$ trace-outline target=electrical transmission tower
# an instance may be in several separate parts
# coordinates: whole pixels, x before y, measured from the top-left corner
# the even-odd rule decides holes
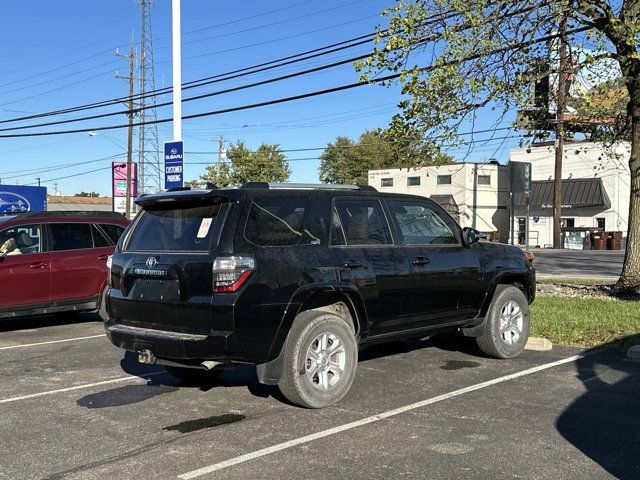
[[[151,7],[156,0],[137,0],[141,6],[141,38],[139,56],[139,92],[140,96],[139,105],[139,120],[142,124],[139,128],[138,171],[138,194],[155,193],[162,189],[162,171],[159,153],[158,131],[156,123],[149,124],[157,119],[155,107],[156,103],[156,96],[145,97],[144,94],[155,90],[155,75],[150,14]]]

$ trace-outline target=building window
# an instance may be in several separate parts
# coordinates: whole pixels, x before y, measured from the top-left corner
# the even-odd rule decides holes
[[[597,228],[601,229],[602,231],[606,231],[606,225],[605,218],[596,218],[597,226]]]
[[[393,187],[393,178],[382,178],[381,181],[381,187]]]
[[[419,186],[421,183],[421,181],[420,177],[408,177],[407,180],[407,186]]]
[[[491,185],[491,176],[489,175],[478,175],[477,180],[477,184],[480,185]]]
[[[450,185],[452,182],[452,176],[450,175],[438,175],[437,178],[437,184],[440,185]]]
[[[561,221],[562,227],[565,228],[574,228],[575,226],[575,219],[573,218],[563,218]]]

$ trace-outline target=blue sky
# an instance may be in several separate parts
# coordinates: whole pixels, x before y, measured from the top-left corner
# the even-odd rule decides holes
[[[114,55],[117,47],[124,54],[132,40],[139,43],[139,4],[134,0],[84,1],[4,0],[3,9],[0,87],[0,120],[127,95],[127,82],[114,77],[117,70],[126,75],[127,63]],[[256,0],[182,0],[183,82],[264,62],[372,32],[380,20],[381,9],[393,4],[393,0],[286,0],[269,2]],[[356,137],[365,130],[386,126],[400,97],[396,88],[369,86],[296,102],[185,121],[182,128],[186,152],[204,152],[186,155],[185,178],[196,179],[204,170],[203,162],[214,161],[218,137],[222,134],[227,142],[242,139],[252,148],[263,142],[278,143],[285,149],[322,147],[339,135]],[[54,181],[65,196],[89,189],[110,196],[110,157],[123,154],[127,131],[121,128],[91,136],[86,133],[29,138],[1,139],[0,178],[7,184],[33,184],[38,176],[51,191]],[[354,82],[358,76],[350,64],[334,69],[265,86],[188,103],[182,107],[185,115],[273,99]],[[158,0],[151,10],[157,88],[171,85],[170,0]],[[371,46],[365,45],[305,63],[185,92],[185,97],[342,59],[369,51]],[[466,150],[450,152],[456,157],[479,162],[494,157],[505,161],[517,138],[476,146],[469,155]],[[316,182],[319,151],[290,153],[293,181]],[[124,115],[65,125],[64,129],[126,123]],[[159,125],[159,142],[171,139],[171,123]],[[475,128],[491,125],[491,118],[482,115]],[[158,118],[170,117],[171,107],[158,109]],[[99,112],[119,110],[119,105]],[[96,160],[84,165],[65,165]]]

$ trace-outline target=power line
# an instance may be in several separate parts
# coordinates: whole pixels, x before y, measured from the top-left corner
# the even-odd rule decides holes
[[[376,35],[371,33],[332,44],[254,65],[211,76],[206,77],[183,83],[183,90],[220,82],[273,69],[311,59],[357,46],[367,43]],[[0,120],[0,124],[34,119],[96,108],[100,108],[129,101],[129,97],[125,96],[107,100],[85,104],[73,107],[8,119]],[[168,94],[172,91],[172,87],[167,87],[142,94],[134,95],[134,100],[138,100],[143,97]],[[215,82],[208,82],[215,79]]]
[[[20,173],[20,175],[6,176],[2,178],[17,178],[27,174],[40,174],[104,161],[124,157],[123,153],[95,159],[42,168],[37,168],[7,172],[13,174]],[[506,139],[525,138],[523,135],[511,135],[500,137],[492,137],[480,139],[473,139],[468,141],[462,149],[475,144],[482,145],[497,141],[502,141]],[[328,146],[321,147],[310,147],[300,148],[280,149],[279,151],[283,153],[297,153],[326,150]],[[510,130],[512,127],[502,127],[504,128],[490,129],[472,132],[460,132],[457,136],[465,136],[482,133],[492,133],[498,131]],[[214,155],[215,151],[186,151],[185,154],[190,155]],[[355,148],[373,144],[360,144],[346,145],[340,146],[334,145],[333,148],[346,149]],[[303,161],[317,159],[321,157],[306,157],[304,158],[288,158],[287,161]],[[202,164],[207,165],[212,162],[184,162],[191,165]],[[458,147],[458,144],[446,144],[442,147]],[[390,142],[381,140],[380,143],[394,144],[398,142]],[[255,150],[250,150],[249,153],[255,153]]]
[[[207,85],[209,80],[223,81],[239,77],[244,75],[229,76],[242,73],[248,75],[307,60],[364,44],[369,42],[378,35],[385,35],[389,30],[384,30],[380,32],[374,32],[313,49],[255,65],[183,83],[183,89],[195,88],[200,86]],[[129,97],[119,97],[113,99],[100,101],[53,111],[8,119],[0,120],[0,123],[7,123],[69,113],[88,109],[99,108],[116,104],[127,102]],[[427,25],[435,20],[444,21],[460,15],[447,11],[442,13],[433,15],[423,20],[423,25]],[[153,95],[162,95],[172,92],[172,86],[141,94],[134,95],[134,100]],[[272,65],[280,62],[286,62],[279,65]],[[299,57],[306,57],[295,60]],[[322,53],[325,50],[330,50]]]
[[[234,87],[219,91],[195,96],[184,99],[183,102],[187,102],[220,95],[258,86],[260,86],[309,74],[347,64],[370,57],[372,53],[368,53],[325,65],[269,79]],[[37,124],[0,129],[0,132],[21,130],[91,120],[124,114],[130,115],[132,112],[125,110],[77,118]],[[416,46],[422,45],[440,38],[443,35],[439,33],[424,38],[417,42]],[[171,102],[164,102],[154,105],[137,107],[136,112],[145,110],[147,108],[156,108],[171,105]],[[213,79],[205,82],[201,81],[198,85],[192,85],[186,88],[192,88],[222,81],[221,79]],[[463,30],[473,27],[474,24],[460,24],[457,28]],[[528,7],[512,13],[513,16],[529,10],[533,7]],[[244,76],[244,74],[225,78],[224,80]],[[140,125],[154,124],[149,122],[140,122]],[[337,49],[347,48],[343,46]]]
[[[335,87],[309,92],[302,94],[239,106],[187,115],[181,118],[186,120],[211,116],[280,104],[351,89],[373,84],[385,82],[401,77],[403,73],[396,73],[364,81],[360,81]],[[453,61],[440,65],[434,65],[420,68],[421,72],[426,72],[449,65],[457,65],[486,56],[504,52],[510,50],[527,47],[533,44],[545,42],[556,37],[560,34],[552,34],[515,45],[506,46],[489,52],[475,54],[460,60]],[[79,129],[17,134],[2,134],[0,138],[13,138],[58,135],[125,128],[128,124],[113,125]],[[158,124],[170,122],[173,118],[166,118],[144,123],[146,124]],[[581,28],[573,29],[570,33],[582,32],[591,29],[585,26]],[[133,126],[140,126],[140,121]]]
[[[264,80],[217,91],[185,98],[181,101],[184,103],[256,87],[273,83],[329,69],[354,62],[371,56],[371,53],[362,55],[301,71]],[[171,105],[173,103],[168,101],[146,106],[142,105],[131,110],[124,110],[95,115],[29,125],[12,127],[0,129],[0,132],[22,130],[48,126],[72,123],[140,112],[149,109],[153,109]],[[146,122],[140,121],[137,125],[144,125],[153,124],[153,120]]]

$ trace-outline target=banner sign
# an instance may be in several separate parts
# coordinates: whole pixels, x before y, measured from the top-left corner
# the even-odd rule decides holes
[[[45,187],[10,185],[0,185],[0,214],[7,214],[31,211],[47,211],[47,189]]]
[[[164,142],[164,157],[165,179],[165,189],[183,186],[183,161],[184,145],[182,141]]]
[[[127,162],[112,162],[112,187],[113,211],[124,213],[126,212],[126,200],[127,178]],[[131,212],[136,212],[135,204],[133,202],[137,195],[137,165],[132,162],[131,169],[131,183],[130,187],[131,197]]]

